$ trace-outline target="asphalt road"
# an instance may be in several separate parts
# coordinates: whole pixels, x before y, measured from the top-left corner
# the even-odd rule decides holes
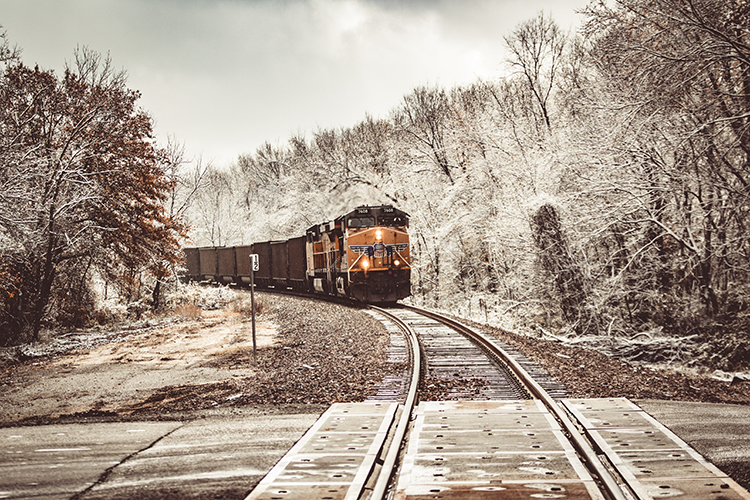
[[[290,414],[252,410],[234,410],[230,412],[205,412],[193,420],[173,421],[74,423],[0,429],[0,499],[41,498],[53,500],[64,499],[152,499],[175,498],[206,499],[242,499],[318,418],[324,408],[314,406],[307,411]]]

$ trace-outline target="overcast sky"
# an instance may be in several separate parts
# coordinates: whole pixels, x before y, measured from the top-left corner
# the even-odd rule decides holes
[[[385,118],[413,88],[419,85],[439,85],[445,88],[498,77],[505,73],[503,36],[510,34],[516,25],[543,10],[565,29],[576,29],[582,18],[575,11],[587,6],[588,0],[0,0],[0,22],[11,43],[21,47],[23,63],[60,72],[78,44],[110,56],[116,68],[127,70],[129,87],[141,91],[140,105],[153,116],[158,140],[165,145],[168,134],[185,143],[188,155],[226,166],[241,153],[251,153],[264,142],[283,143],[296,132],[308,137],[317,129],[353,126],[368,114]]]

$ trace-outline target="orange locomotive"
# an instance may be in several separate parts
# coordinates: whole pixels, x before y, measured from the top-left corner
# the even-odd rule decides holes
[[[260,266],[254,277],[256,286],[280,289],[289,289],[349,297],[360,301],[374,303],[394,302],[410,295],[410,264],[408,226],[408,214],[389,205],[379,206],[362,206],[332,221],[310,227],[305,236],[284,241],[261,242],[246,246],[186,248],[187,279],[243,285],[249,283],[249,254],[257,254]]]
[[[408,224],[408,215],[392,206],[363,206],[328,223],[314,226],[307,230],[307,274],[314,291],[350,297],[365,302],[392,302],[410,295],[410,270]]]

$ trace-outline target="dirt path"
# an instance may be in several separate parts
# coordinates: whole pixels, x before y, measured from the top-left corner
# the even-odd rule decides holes
[[[173,386],[198,385],[240,377],[251,377],[254,373],[252,363],[227,364],[218,360],[225,360],[240,352],[252,354],[252,323],[237,313],[225,310],[204,311],[201,318],[186,321],[124,337],[122,341],[106,344],[96,348],[34,362],[30,361],[9,367],[0,372],[0,423],[17,422],[28,418],[44,416],[49,417],[97,412],[117,412],[135,401],[141,401],[157,390]],[[276,341],[276,326],[261,316],[256,324],[256,340],[258,348],[274,345]],[[248,355],[236,357],[247,361]]]

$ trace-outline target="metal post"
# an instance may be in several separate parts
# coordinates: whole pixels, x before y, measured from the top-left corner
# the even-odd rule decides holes
[[[253,351],[254,362],[257,366],[256,331],[255,311],[254,290],[254,260],[251,255],[250,275],[251,279],[251,305],[252,329]]]

